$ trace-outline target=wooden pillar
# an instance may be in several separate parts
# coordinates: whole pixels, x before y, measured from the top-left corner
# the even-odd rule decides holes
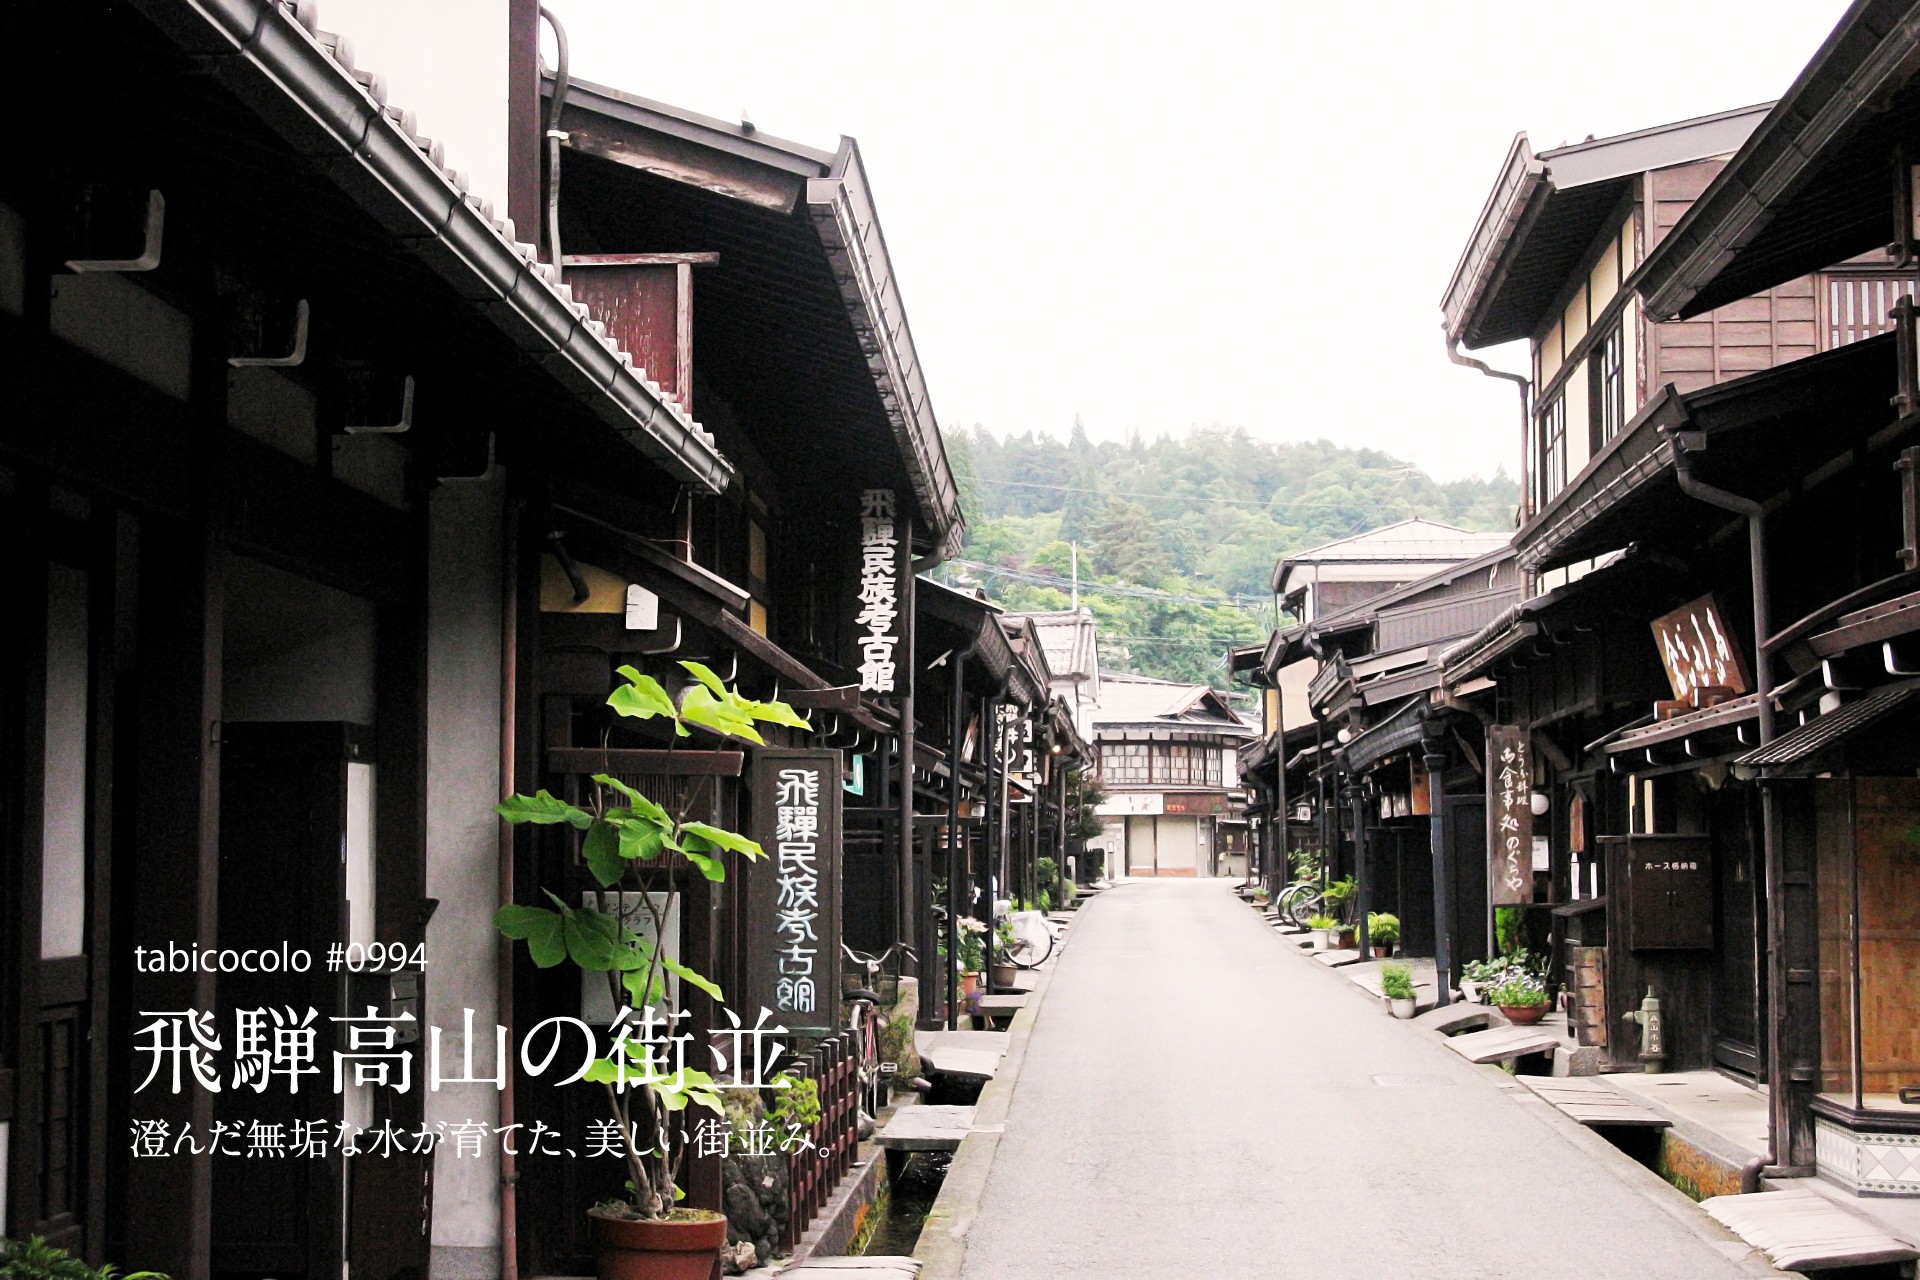
[[[900,724],[898,735],[898,865],[896,905],[897,917],[896,940],[918,955],[919,944],[915,908],[926,892],[916,877],[914,803],[914,759],[916,747],[917,678],[916,576],[908,569],[902,602],[903,636],[899,666],[905,673],[904,692],[899,704]],[[903,958],[904,972],[919,973],[919,966],[910,959]],[[910,543],[912,530],[909,520],[902,531],[902,539]]]
[[[1348,791],[1353,814],[1356,893],[1355,922],[1359,949],[1363,957],[1370,957],[1370,941],[1367,918],[1371,905],[1372,886],[1368,866],[1366,797],[1362,777],[1356,772],[1351,775]]]
[[[1452,933],[1451,876],[1449,867],[1448,824],[1446,820],[1444,775],[1447,762],[1443,717],[1436,715],[1423,721],[1423,765],[1427,773],[1430,816],[1430,847],[1433,905],[1435,920],[1435,955],[1437,1002],[1442,1007],[1449,1005],[1452,967]]]
[[[221,556],[204,526],[150,525],[143,531],[140,592],[142,654],[137,681],[138,797],[134,820],[130,942],[135,946],[213,947],[217,941],[219,766],[223,602]],[[210,1274],[212,1155],[184,1148],[174,1156],[128,1160],[121,1255],[181,1280],[202,1280]],[[133,1045],[159,1012],[211,1011],[215,1008],[215,975],[206,973],[145,973],[136,967],[129,980],[127,1033]],[[187,1078],[180,1093],[167,1092],[171,1079],[166,1073],[132,1097],[131,1118],[164,1123],[175,1139],[189,1126],[203,1143],[212,1119],[212,1095]],[[145,1076],[136,1057],[130,1090]]]

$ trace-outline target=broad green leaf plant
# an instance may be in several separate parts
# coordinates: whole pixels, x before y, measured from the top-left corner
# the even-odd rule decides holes
[[[544,889],[549,906],[511,904],[499,908],[494,923],[504,936],[524,942],[534,963],[544,969],[570,962],[584,971],[603,974],[615,1007],[631,1009],[625,1031],[640,1030],[666,992],[669,975],[723,1002],[721,988],[656,945],[674,911],[680,875],[696,873],[715,883],[725,880],[728,853],[754,860],[765,856],[759,844],[741,835],[689,817],[700,788],[679,784],[672,810],[605,773],[593,775],[594,791],[583,808],[541,790],[532,796],[512,794],[495,807],[508,824],[568,825],[580,833],[579,853],[597,884],[614,895],[615,912],[574,905]],[[678,1135],[668,1132],[674,1116],[697,1104],[725,1118],[724,1099],[709,1073],[660,1061],[655,1047],[616,1031],[614,1056],[593,1061],[582,1079],[603,1086],[625,1147],[631,1213],[642,1218],[665,1218],[684,1194],[677,1185],[684,1153]],[[620,716],[638,720],[662,719],[673,727],[671,750],[696,727],[763,746],[760,723],[807,729],[810,724],[785,703],[749,700],[697,661],[680,664],[694,680],[676,701],[658,681],[626,665],[617,670],[625,683],[615,688],[606,704]],[[641,903],[652,924],[651,939],[634,929],[620,907],[629,892]],[[641,1134],[652,1135],[650,1148],[640,1146]]]

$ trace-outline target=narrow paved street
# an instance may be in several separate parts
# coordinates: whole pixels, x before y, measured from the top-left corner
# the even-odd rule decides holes
[[[1124,883],[1086,905],[1045,995],[967,1252],[966,1280],[1263,1277],[1620,1277],[1695,1280],[1750,1274],[1689,1224],[1691,1205],[1649,1194],[1650,1173],[1597,1158],[1568,1139],[1558,1120],[1418,1032],[1394,1023],[1349,984],[1296,955],[1218,880]]]

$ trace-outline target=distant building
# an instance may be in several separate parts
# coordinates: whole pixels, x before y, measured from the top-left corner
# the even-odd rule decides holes
[[[1239,788],[1237,748],[1256,737],[1259,731],[1235,711],[1224,694],[1210,687],[1109,672],[1100,674],[1100,700],[1090,713],[1101,785],[1108,797],[1096,810],[1106,822],[1106,832],[1092,844],[1105,848],[1107,873],[1140,876],[1186,876],[1232,874],[1244,871],[1245,841],[1244,794]]]
[[[1504,547],[1511,539],[1511,531],[1474,532],[1416,517],[1332,542],[1280,559],[1271,584],[1283,607],[1302,622],[1309,624],[1445,569],[1454,564]]]
[[[1092,740],[1093,711],[1100,699],[1102,686],[1098,662],[1096,625],[1091,611],[1083,606],[1072,610],[1040,611],[1017,615],[1030,621],[1037,631],[1052,678],[1052,693],[1071,709],[1076,730],[1084,740]]]

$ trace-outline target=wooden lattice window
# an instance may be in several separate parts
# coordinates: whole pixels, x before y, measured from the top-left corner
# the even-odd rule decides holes
[[[1835,275],[1827,277],[1824,301],[1823,349],[1831,349],[1891,331],[1892,323],[1889,314],[1898,299],[1915,294],[1915,281],[1912,277],[1872,274],[1868,275]]]

